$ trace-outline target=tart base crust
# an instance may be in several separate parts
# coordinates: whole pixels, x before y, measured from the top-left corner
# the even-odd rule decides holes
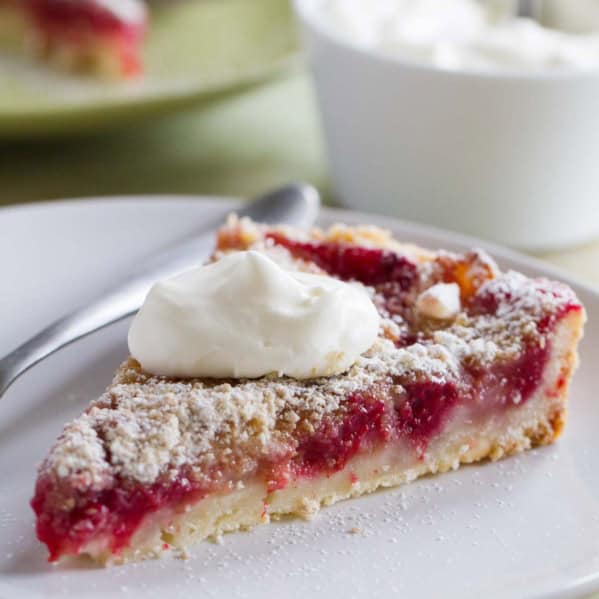
[[[457,411],[443,433],[430,444],[423,456],[418,456],[412,447],[402,447],[396,443],[369,453],[363,452],[351,459],[342,470],[327,477],[305,478],[290,482],[284,489],[269,493],[265,484],[257,482],[221,495],[208,496],[181,513],[166,508],[147,517],[131,540],[132,549],[126,549],[116,556],[111,553],[108,540],[97,539],[82,548],[81,553],[104,565],[158,557],[171,547],[184,555],[188,546],[202,539],[215,538],[227,532],[250,529],[259,524],[290,515],[311,518],[324,506],[372,492],[380,488],[393,487],[413,480],[421,476],[454,470],[461,465],[489,459],[494,461],[536,446],[549,444],[559,436],[565,424],[568,383],[578,363],[576,345],[582,335],[584,312],[571,312],[555,329],[551,355],[544,374],[544,383],[525,404],[488,417],[483,421],[465,424],[464,415]]]

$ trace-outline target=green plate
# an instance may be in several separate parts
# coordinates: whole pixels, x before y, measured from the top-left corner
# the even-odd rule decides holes
[[[182,3],[166,3],[153,11],[151,31],[144,49],[146,72],[141,80],[123,83],[107,82],[53,71],[23,58],[8,54],[0,56],[0,138],[22,138],[101,129],[126,123],[212,99],[240,87],[254,84],[286,68],[296,56],[297,44],[289,0],[196,0]]]

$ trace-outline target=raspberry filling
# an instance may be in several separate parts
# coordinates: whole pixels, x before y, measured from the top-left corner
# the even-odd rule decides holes
[[[579,303],[565,302],[558,313],[537,323],[537,329],[543,333],[543,343],[530,343],[515,359],[496,363],[486,369],[464,365],[460,381],[414,380],[393,375],[390,381],[349,395],[343,403],[342,411],[324,419],[317,430],[296,435],[290,442],[287,454],[276,463],[257,463],[252,476],[263,474],[269,491],[285,488],[290,480],[332,474],[343,469],[358,452],[368,452],[394,440],[412,447],[421,459],[430,440],[441,431],[456,406],[467,405],[473,418],[501,410],[514,409],[528,400],[539,387],[550,353],[549,334],[559,319],[572,310],[581,310]],[[181,472],[175,480],[160,481],[148,486],[125,480],[115,480],[109,489],[96,492],[61,491],[60,484],[47,477],[38,479],[32,506],[37,515],[37,535],[50,549],[50,562],[65,554],[76,554],[92,539],[104,537],[108,539],[108,549],[115,555],[125,548],[145,517],[166,507],[181,509],[218,490],[217,485],[200,488],[189,473]],[[330,274],[346,280],[357,280],[372,287],[385,299],[380,310],[388,311],[391,305],[397,313],[406,313],[407,297],[420,280],[417,265],[408,259],[388,251],[326,243],[296,242],[277,234],[268,234],[272,242],[287,248],[294,257],[313,262]],[[476,296],[466,310],[473,314],[494,314],[499,305],[497,297],[483,293]],[[76,507],[65,509],[65,496],[70,497],[68,501]]]
[[[405,385],[405,394],[393,398],[384,388],[351,395],[347,401],[347,412],[341,420],[325,421],[315,433],[300,440],[292,462],[276,465],[270,472],[269,491],[283,489],[292,478],[310,478],[325,474],[329,475],[342,470],[359,451],[380,446],[391,437],[408,440],[422,457],[429,439],[443,428],[443,424],[460,399],[455,383],[422,382]],[[78,508],[64,511],[53,506],[54,485],[49,479],[39,479],[31,505],[38,517],[36,528],[38,538],[48,546],[50,562],[65,554],[74,554],[99,534],[109,535],[110,551],[115,554],[125,548],[145,516],[166,507],[179,507],[196,502],[213,490],[200,488],[191,478],[181,474],[178,478],[148,486],[117,480],[110,489],[77,498]],[[483,374],[479,383],[483,395],[490,401],[494,383],[511,375],[509,394],[519,395],[524,402],[537,388],[548,355],[546,350],[532,351],[517,362],[497,371]]]
[[[52,507],[53,498],[57,495],[54,483],[48,478],[40,478],[36,485],[35,494],[31,504],[37,516],[36,531],[39,539],[47,545],[49,550],[49,561],[55,561],[63,554],[77,554],[79,549],[101,532],[110,535],[110,551],[116,554],[126,546],[145,516],[167,506],[181,506],[185,503],[197,502],[207,493],[181,472],[175,480],[160,481],[150,486],[133,484],[128,481],[116,480],[111,488],[96,492],[87,491],[84,496],[73,498],[77,506],[70,510],[61,510],[59,506]]]
[[[343,469],[347,463],[360,449],[365,444],[372,444],[385,439],[390,435],[385,416],[387,416],[385,402],[374,393],[355,393],[348,398],[348,411],[340,422],[325,421],[316,433],[305,438],[299,443],[293,465],[294,474],[298,477],[310,477],[319,475],[324,472],[332,473]]]
[[[398,295],[411,289],[418,278],[417,266],[407,258],[386,250],[343,245],[329,242],[320,243],[312,242],[300,242],[292,240],[278,233],[268,233],[265,237],[276,244],[284,247],[289,250],[294,257],[314,263],[329,274],[344,280],[355,280],[372,287],[385,286],[390,294],[392,292]]]

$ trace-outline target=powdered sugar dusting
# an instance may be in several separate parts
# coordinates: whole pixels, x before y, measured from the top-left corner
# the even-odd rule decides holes
[[[343,375],[304,382],[286,378],[268,378],[231,383],[213,384],[200,381],[173,381],[144,374],[133,359],[123,365],[112,387],[81,417],[68,427],[46,463],[61,479],[85,470],[90,484],[110,483],[109,472],[148,484],[163,474],[175,476],[183,465],[189,464],[206,469],[230,460],[232,448],[251,474],[259,458],[272,454],[278,447],[287,446],[296,431],[316,429],[326,415],[335,413],[349,394],[379,384],[392,384],[390,375],[421,377],[441,381],[457,376],[457,364],[443,345],[415,344],[406,348],[396,348],[389,339],[379,338],[373,347]]]

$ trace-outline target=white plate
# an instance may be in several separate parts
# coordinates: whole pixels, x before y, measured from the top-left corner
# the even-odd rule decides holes
[[[227,535],[222,546],[205,543],[196,546],[187,562],[167,559],[104,570],[81,565],[48,566],[45,549],[35,539],[30,501],[36,466],[67,421],[75,416],[109,383],[113,371],[126,354],[126,323],[118,324],[70,346],[28,372],[0,402],[0,597],[74,596],[101,597],[128,592],[129,597],[199,596],[240,597],[384,597],[393,596],[496,597],[567,596],[599,587],[599,472],[594,463],[599,450],[599,404],[595,399],[599,384],[599,294],[573,283],[591,317],[582,349],[582,364],[572,391],[570,422],[563,437],[556,445],[493,464],[474,466],[324,509],[314,522],[290,521],[257,528],[254,532]],[[191,231],[206,217],[225,210],[223,201],[163,197],[56,203],[0,209],[0,356],[54,318],[87,299],[126,272],[141,256]],[[404,239],[431,246],[459,249],[473,241],[386,218],[327,211],[322,220],[367,221],[387,225]],[[532,274],[555,274],[537,262],[496,248],[495,255],[505,265]],[[348,534],[355,526],[361,532]]]

